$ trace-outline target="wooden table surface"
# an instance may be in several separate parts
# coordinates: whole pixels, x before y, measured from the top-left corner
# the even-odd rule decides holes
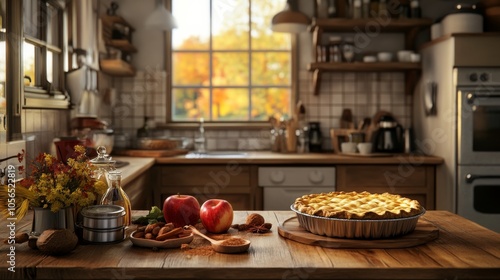
[[[1,244],[0,279],[28,279],[32,278],[43,279],[201,279],[450,279],[500,279],[500,234],[493,232],[457,215],[444,211],[428,211],[421,219],[431,222],[440,230],[439,238],[424,245],[403,249],[334,249],[306,245],[282,238],[277,231],[278,224],[295,215],[292,211],[260,211],[266,220],[273,224],[273,232],[265,234],[239,233],[231,229],[229,234],[240,235],[251,240],[252,244],[247,253],[230,255],[216,253],[210,256],[190,255],[180,249],[161,249],[155,252],[150,248],[134,247],[129,239],[117,244],[95,245],[80,245],[68,255],[60,256],[48,256],[29,248],[27,243],[15,245],[15,273],[8,271],[8,260],[9,246]],[[28,232],[31,226],[31,217],[27,217],[16,225],[16,232]],[[245,218],[250,212],[236,211],[233,223],[243,223]],[[5,238],[8,233],[6,229],[6,221],[2,219],[0,237]],[[197,236],[193,242],[204,245],[205,240],[199,240]],[[128,229],[130,233],[135,227]]]

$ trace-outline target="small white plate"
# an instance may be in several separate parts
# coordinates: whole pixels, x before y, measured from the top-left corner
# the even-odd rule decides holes
[[[141,238],[136,238],[132,236],[135,232],[135,231],[130,234],[129,238],[134,245],[136,246],[154,248],[152,247],[161,248],[180,248],[182,244],[187,244],[189,243],[193,240],[194,236],[192,232],[189,236],[178,238],[172,239],[168,239],[164,241],[158,241],[149,239]]]

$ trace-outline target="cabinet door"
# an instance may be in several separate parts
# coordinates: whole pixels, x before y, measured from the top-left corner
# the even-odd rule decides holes
[[[162,205],[164,200],[170,195],[181,194],[192,195],[198,199],[200,205],[207,200],[213,198],[224,199],[228,201],[232,204],[234,210],[252,210],[259,206],[255,199],[258,195],[258,190],[256,180],[256,176],[252,175],[256,169],[248,165],[228,165],[193,165],[171,166],[158,166],[156,169],[157,182],[160,182],[159,186],[153,186],[154,190],[154,197],[156,205]]]
[[[366,191],[374,193],[381,193],[386,192],[403,195],[403,196],[418,200],[420,204],[429,210],[434,209],[435,205],[434,197],[435,189],[435,168],[432,166],[417,166],[405,164],[397,165],[341,165],[337,166],[337,190],[342,191]]]

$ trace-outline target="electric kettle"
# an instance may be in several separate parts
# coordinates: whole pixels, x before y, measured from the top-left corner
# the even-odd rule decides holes
[[[396,122],[392,116],[382,116],[378,123],[378,128],[375,132],[373,138],[373,146],[374,152],[383,153],[399,153],[403,152],[404,148],[404,131],[402,126]]]

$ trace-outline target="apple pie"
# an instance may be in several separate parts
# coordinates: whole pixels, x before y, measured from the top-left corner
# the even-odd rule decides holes
[[[419,202],[399,195],[386,193],[379,194],[366,192],[334,192],[304,195],[296,199],[294,205],[295,210],[302,213],[320,217],[344,219],[373,220],[402,218],[415,216],[420,214],[424,211]]]

